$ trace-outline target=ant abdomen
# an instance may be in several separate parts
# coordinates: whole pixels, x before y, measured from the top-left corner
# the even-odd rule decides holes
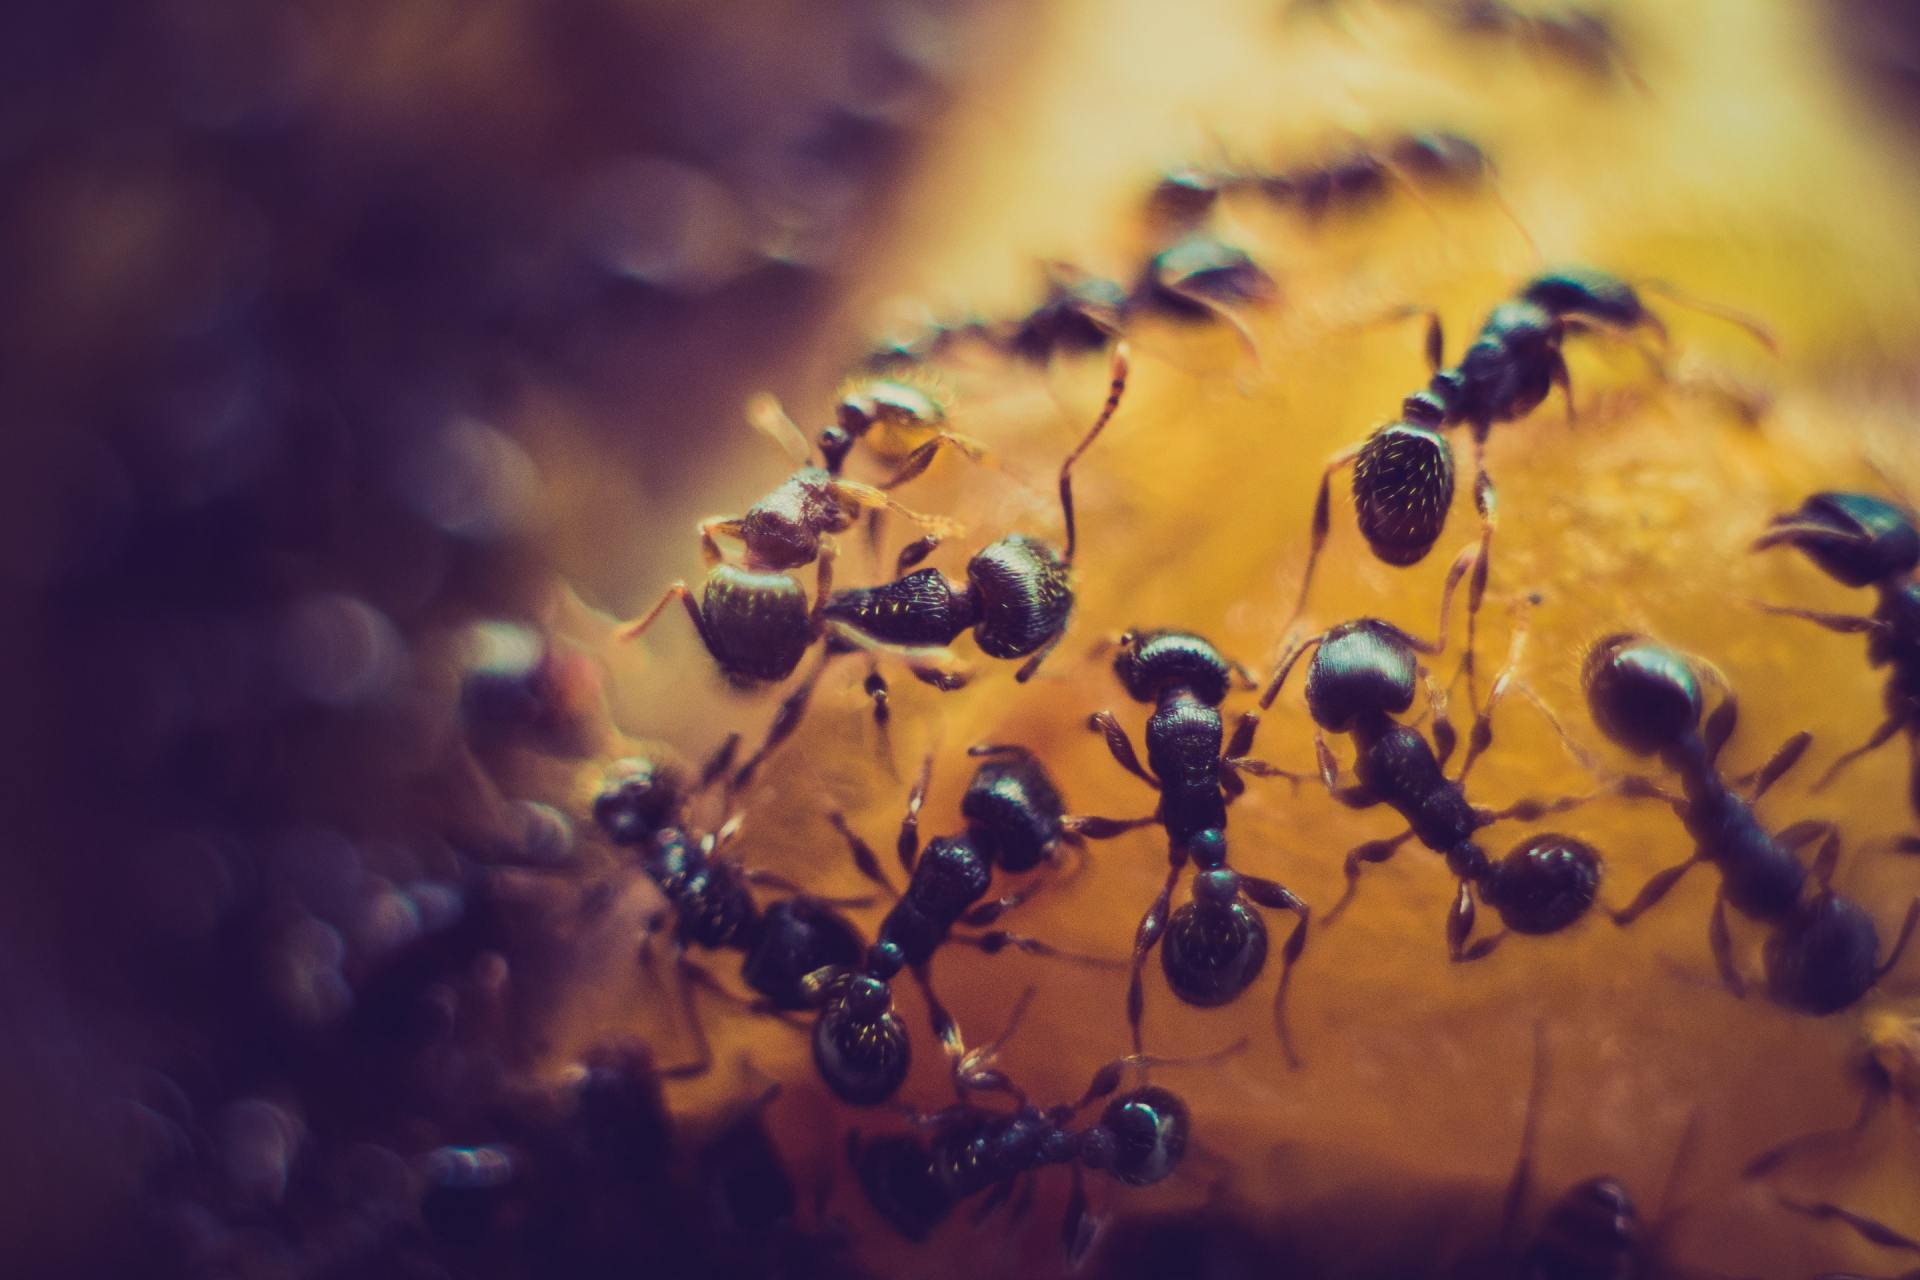
[[[1524,841],[1491,867],[1481,885],[1482,899],[1499,914],[1505,927],[1518,933],[1534,935],[1552,934],[1573,924],[1585,915],[1596,899],[1604,865],[1600,855],[1592,847],[1568,835],[1543,834]]]
[[[1061,819],[1065,811],[1060,795],[1036,760],[1025,755],[985,761],[976,771],[962,799],[961,810],[971,832],[983,846],[990,845],[989,860],[1011,874],[1030,870],[1046,859],[1061,836]]]
[[[1133,1186],[1154,1185],[1171,1175],[1181,1162],[1188,1142],[1189,1118],[1185,1104],[1169,1090],[1151,1085],[1116,1097],[1104,1109],[1101,1122],[1082,1139],[1081,1160],[1090,1167],[1103,1167],[1117,1179]],[[1097,1142],[1095,1136],[1103,1131],[1112,1138]],[[1110,1140],[1111,1150],[1095,1151]],[[1097,1163],[1110,1154],[1110,1163]]]
[[[1231,669],[1212,643],[1190,633],[1174,631],[1156,631],[1138,635],[1123,645],[1114,662],[1115,673],[1131,697],[1144,703],[1156,703],[1168,689],[1184,686],[1203,702],[1216,706],[1226,698]]]
[[[812,1054],[820,1076],[837,1096],[853,1105],[874,1105],[893,1095],[903,1083],[911,1063],[911,1045],[904,1025],[891,1006],[891,996],[887,984],[870,976],[842,973],[833,978],[825,991],[825,1005],[811,1032]]]
[[[1246,990],[1262,971],[1268,948],[1267,929],[1257,913],[1238,900],[1223,902],[1196,900],[1179,907],[1168,920],[1161,953],[1164,973],[1174,994],[1185,1003],[1199,1007],[1213,1007],[1229,1003]]]
[[[851,970],[858,966],[864,951],[861,940],[846,921],[824,905],[806,898],[784,898],[771,903],[763,914],[757,935],[747,950],[741,969],[742,980],[781,1010],[799,1010],[809,1005],[801,980],[809,973],[828,967]]]
[[[823,611],[825,619],[842,622],[889,644],[915,646],[948,644],[974,624],[974,603],[971,594],[955,592],[952,583],[937,570],[929,567],[874,587],[848,589],[835,593]]]
[[[1361,619],[1338,625],[1325,634],[1310,666],[1304,696],[1315,723],[1329,732],[1348,733],[1358,720],[1377,715],[1396,716],[1409,710],[1416,694],[1418,675],[1416,659],[1403,634],[1391,625],[1375,619]]]
[[[1850,1007],[1874,985],[1879,971],[1879,938],[1872,918],[1855,902],[1830,892],[1822,892],[1804,904],[1765,941],[1764,955],[1769,991],[1776,1001],[1815,1017]]]
[[[755,571],[725,562],[710,572],[703,591],[702,610],[714,654],[725,674],[736,680],[773,682],[784,679],[794,671],[813,641],[807,596],[797,580],[784,573]]]
[[[982,652],[994,658],[1007,659],[1029,655],[1062,632],[1074,601],[1067,566],[1052,548],[1032,538],[1017,534],[1002,538],[977,552],[968,563],[967,574],[975,606],[974,637]]]
[[[1376,557],[1399,568],[1415,564],[1429,553],[1444,527],[1455,490],[1452,449],[1438,432],[1402,421],[1380,428],[1366,441],[1355,460],[1353,483],[1359,527]]]
[[[903,1237],[917,1243],[925,1240],[952,1212],[956,1197],[935,1170],[933,1157],[919,1141],[907,1135],[890,1135],[855,1147],[851,1159],[858,1180],[871,1206]]]

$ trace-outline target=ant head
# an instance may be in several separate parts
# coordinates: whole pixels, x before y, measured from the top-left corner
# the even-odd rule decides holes
[[[962,799],[961,808],[971,841],[992,864],[1012,874],[1030,870],[1045,860],[1061,837],[1065,804],[1038,759],[1023,752],[995,756],[980,763]]]
[[[1567,835],[1541,834],[1518,845],[1492,867],[1482,889],[1484,900],[1497,911],[1506,927],[1519,934],[1552,934],[1577,922],[1595,902],[1604,864],[1599,854],[1590,846]]]
[[[1703,707],[1700,685],[1686,657],[1643,636],[1623,633],[1605,637],[1593,647],[1585,663],[1583,683],[1595,723],[1612,741],[1635,754],[1650,755],[1680,742],[1697,728]]]
[[[1168,920],[1161,950],[1163,969],[1172,992],[1186,1004],[1204,1008],[1227,1004],[1243,993],[1262,971],[1268,950],[1267,930],[1258,913],[1237,898],[1237,878],[1231,871],[1215,870],[1196,876],[1195,899],[1178,908]]]
[[[1544,273],[1531,280],[1521,291],[1521,298],[1538,306],[1554,316],[1583,315],[1615,326],[1632,327],[1645,323],[1649,315],[1635,288],[1616,277],[1590,268],[1571,267]]]
[[[1802,905],[1790,920],[1767,940],[1764,953],[1769,990],[1776,1001],[1800,1012],[1819,1017],[1849,1007],[1871,988],[1876,978],[1879,945],[1877,931],[1871,918],[1856,902],[1825,891]]]
[[[1376,558],[1401,568],[1425,558],[1444,528],[1454,493],[1454,466],[1450,445],[1437,431],[1408,422],[1395,422],[1379,429],[1363,444],[1354,464],[1353,487],[1359,528]]]
[[[592,805],[593,820],[613,843],[630,846],[646,843],[661,829],[676,819],[686,798],[686,779],[677,768],[648,757],[632,757],[618,760],[608,767]]]
[[[1527,1258],[1528,1274],[1572,1277],[1624,1275],[1632,1273],[1641,1254],[1645,1234],[1635,1204],[1624,1186],[1612,1177],[1595,1177],[1570,1188],[1552,1207]]]
[[[1149,1086],[1115,1097],[1103,1111],[1101,1121],[1082,1138],[1081,1161],[1091,1168],[1105,1169],[1122,1182],[1137,1186],[1154,1185],[1175,1172],[1185,1153],[1190,1128],[1187,1107],[1176,1095],[1161,1087]]]
[[[1006,659],[1028,656],[1063,631],[1074,600],[1068,569],[1054,549],[1032,538],[1016,534],[1002,538],[976,553],[966,566],[970,593],[978,602],[973,634],[980,649],[993,658]]]
[[[1191,633],[1168,630],[1129,633],[1114,661],[1114,671],[1130,696],[1143,703],[1155,703],[1169,690],[1183,686],[1207,704],[1217,706],[1225,699],[1230,679],[1230,666],[1211,642]]]
[[[1851,587],[1862,587],[1908,575],[1920,564],[1920,531],[1916,531],[1912,517],[1899,506],[1865,494],[1827,492],[1810,496],[1797,511],[1776,517],[1768,534],[1761,537],[1760,547],[1785,542],[1806,553],[1826,574]]]
[[[849,1143],[851,1160],[859,1183],[872,1207],[905,1238],[917,1242],[924,1240],[945,1218],[953,1207],[953,1197],[937,1176],[927,1151],[912,1137],[896,1133],[862,1145],[855,1139]]]
[[[1326,633],[1309,667],[1305,695],[1313,720],[1328,732],[1347,733],[1358,719],[1373,715],[1397,716],[1411,708],[1417,687],[1418,666],[1413,648],[1402,631],[1377,619],[1360,619],[1339,625]]]
[[[863,999],[877,988],[882,999],[887,999],[885,984],[871,978],[856,977],[847,984],[847,998],[828,1005],[814,1023],[811,1039],[812,1054],[820,1076],[837,1096],[853,1105],[874,1105],[892,1096],[904,1081],[911,1061],[910,1041],[903,1023],[890,1008],[875,1018],[862,1017],[850,1007],[858,994]]]

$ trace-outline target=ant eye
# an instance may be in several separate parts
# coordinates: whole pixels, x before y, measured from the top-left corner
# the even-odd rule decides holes
[[[1674,651],[1634,636],[1609,637],[1596,646],[1587,663],[1584,680],[1593,719],[1607,736],[1629,751],[1647,756],[1678,742],[1697,727],[1703,706],[1698,683],[1684,658]]]

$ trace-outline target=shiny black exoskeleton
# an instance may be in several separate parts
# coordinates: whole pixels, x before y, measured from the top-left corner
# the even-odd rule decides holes
[[[1235,871],[1228,865],[1227,802],[1243,790],[1240,771],[1264,775],[1274,771],[1245,757],[1253,736],[1250,727],[1227,745],[1220,709],[1235,670],[1210,642],[1192,633],[1164,630],[1123,636],[1113,669],[1131,698],[1155,706],[1146,726],[1147,765],[1142,767],[1127,731],[1108,710],[1090,716],[1090,727],[1103,734],[1114,759],[1161,794],[1154,819],[1167,831],[1170,865],[1165,884],[1139,924],[1134,945],[1127,1008],[1135,1049],[1139,1050],[1144,1002],[1142,972],[1147,955],[1163,941],[1162,966],[1171,990],[1185,1003],[1208,1008],[1231,1002],[1258,977],[1269,950],[1265,924],[1248,903],[1295,913],[1298,920],[1282,951],[1282,973],[1275,1000],[1275,1024],[1289,1061],[1298,1064],[1286,1023],[1284,1002],[1292,967],[1306,946],[1311,909],[1282,884]],[[1196,865],[1192,900],[1169,914],[1172,894],[1189,859]]]
[[[1428,386],[1403,400],[1400,419],[1376,429],[1366,440],[1335,455],[1323,469],[1312,519],[1309,557],[1294,614],[1303,612],[1330,528],[1331,479],[1350,464],[1358,525],[1376,559],[1401,568],[1423,561],[1444,531],[1455,490],[1454,458],[1444,431],[1463,425],[1469,429],[1474,455],[1474,503],[1482,525],[1468,595],[1468,639],[1462,665],[1473,678],[1475,624],[1485,594],[1496,515],[1496,491],[1484,463],[1484,444],[1493,426],[1527,416],[1558,385],[1572,410],[1572,392],[1562,348],[1567,335],[1593,331],[1620,333],[1648,331],[1664,342],[1665,327],[1644,304],[1636,287],[1607,274],[1581,267],[1543,273],[1525,284],[1514,298],[1495,307],[1457,364],[1443,368],[1444,336],[1437,314],[1427,313],[1426,355],[1433,372]],[[1752,322],[1705,304],[1690,303],[1740,325],[1769,346],[1772,340]]]
[[[802,984],[807,1002],[822,1008],[813,1031],[814,1060],[825,1082],[844,1100],[866,1106],[889,1098],[904,1078],[910,1062],[910,1045],[904,1025],[894,1010],[890,984],[903,968],[913,975],[927,1000],[932,1028],[957,1071],[963,1053],[958,1028],[932,989],[929,966],[938,948],[953,941],[992,953],[1010,946],[1039,955],[1061,955],[1045,942],[997,930],[979,934],[954,933],[956,924],[989,925],[1031,893],[1035,886],[983,903],[996,867],[1017,873],[1054,859],[1061,846],[1118,834],[1135,824],[1067,815],[1057,791],[1037,759],[1023,748],[986,744],[971,749],[982,761],[961,803],[967,827],[958,835],[931,839],[921,851],[918,824],[930,777],[931,757],[911,791],[896,843],[897,858],[909,877],[905,890],[896,890],[871,849],[835,812],[828,817],[846,842],[860,872],[897,899],[879,928],[877,941],[858,962],[831,966],[807,976]]]
[[[1128,1186],[1148,1186],[1162,1181],[1178,1169],[1188,1144],[1189,1112],[1179,1097],[1162,1087],[1146,1086],[1110,1097],[1097,1122],[1077,1131],[1067,1127],[1077,1112],[1115,1093],[1126,1059],[1103,1066],[1080,1101],[1041,1109],[1023,1102],[1012,1112],[993,1111],[965,1102],[933,1118],[934,1133],[927,1140],[900,1133],[865,1142],[857,1132],[848,1137],[849,1158],[869,1202],[894,1229],[911,1241],[925,1240],[964,1200],[992,1191],[982,1217],[1007,1199],[1017,1179],[1051,1165],[1071,1165],[1075,1175],[1062,1232],[1070,1264],[1081,1262],[1097,1236],[1099,1221],[1090,1216],[1080,1171],[1104,1172]]]
[[[824,900],[807,895],[781,876],[745,866],[721,852],[734,827],[730,824],[717,833],[696,834],[685,823],[686,793],[678,772],[644,757],[611,765],[593,807],[594,820],[613,843],[636,850],[645,873],[657,884],[673,912],[673,940],[683,1011],[699,1050],[692,1064],[662,1071],[666,1077],[696,1076],[709,1068],[712,1057],[691,996],[695,984],[720,992],[717,982],[685,954],[689,948],[741,953],[741,977],[766,1010],[794,1011],[811,1006],[803,978],[825,967],[857,965],[865,947],[858,931]],[[791,894],[761,908],[753,898],[752,885],[775,887]]]
[[[1314,218],[1357,210],[1378,202],[1397,182],[1415,190],[1468,187],[1486,180],[1493,166],[1481,146],[1460,134],[1446,131],[1423,131],[1395,135],[1350,149],[1320,162],[1279,170],[1225,166],[1216,168],[1186,167],[1165,173],[1147,196],[1148,214],[1164,226],[1189,227],[1198,225],[1222,198],[1242,193],[1256,194],[1269,203],[1297,209]]]
[[[1075,462],[1095,441],[1119,407],[1129,371],[1125,345],[1115,350],[1108,397],[1093,426],[1063,462],[1058,478],[1066,545],[1061,553],[1033,537],[1015,533],[988,545],[969,559],[966,583],[953,582],[935,568],[908,571],[935,548],[939,539],[930,537],[909,546],[898,559],[899,576],[882,586],[844,590],[826,599],[820,617],[847,638],[924,651],[948,645],[970,629],[983,653],[999,659],[1029,658],[1016,673],[1017,681],[1028,681],[1064,635],[1074,602],[1071,568],[1078,544],[1070,475]],[[932,659],[922,654],[921,665],[945,673],[944,654]],[[932,683],[954,688],[957,682],[950,676]]]
[[[1567,835],[1542,834],[1521,843],[1496,863],[1476,840],[1480,829],[1507,818],[1529,821],[1582,804],[1586,797],[1522,801],[1498,811],[1471,804],[1464,785],[1469,772],[1492,741],[1492,715],[1511,678],[1525,628],[1517,629],[1514,657],[1478,713],[1459,774],[1450,779],[1443,770],[1457,742],[1450,722],[1436,710],[1433,742],[1396,718],[1410,710],[1424,674],[1419,654],[1441,652],[1445,641],[1426,643],[1381,620],[1360,618],[1298,643],[1282,661],[1254,711],[1244,715],[1236,733],[1250,740],[1260,713],[1270,708],[1299,659],[1312,648],[1305,698],[1316,725],[1316,748],[1322,780],[1334,798],[1354,810],[1385,804],[1408,821],[1408,830],[1393,838],[1365,842],[1345,858],[1346,892],[1326,918],[1331,923],[1353,898],[1363,865],[1386,861],[1411,839],[1442,855],[1459,883],[1447,923],[1448,952],[1454,961],[1476,960],[1490,953],[1508,933],[1551,935],[1579,921],[1594,901],[1604,866],[1592,847]],[[1323,737],[1327,732],[1349,735],[1355,747],[1355,786],[1338,786],[1338,767]],[[1475,893],[1501,916],[1503,932],[1470,943],[1476,916]]]
[[[1913,575],[1920,562],[1920,535],[1909,512],[1897,505],[1866,494],[1831,492],[1811,495],[1798,510],[1777,517],[1755,545],[1756,550],[1787,544],[1803,552],[1826,574],[1848,587],[1875,589],[1879,601],[1871,616],[1840,614],[1765,604],[1769,612],[1800,618],[1841,633],[1867,633],[1869,665],[1889,668],[1884,695],[1885,720],[1862,745],[1840,756],[1813,789],[1821,790],[1853,762],[1904,732],[1909,742],[1909,803],[1920,814],[1920,584]],[[1907,836],[1896,843],[1908,852],[1920,850],[1920,841]]]
[[[1626,925],[1657,903],[1693,867],[1705,861],[1719,869],[1722,881],[1709,928],[1712,949],[1724,982],[1736,995],[1745,995],[1745,982],[1735,962],[1725,914],[1728,905],[1769,929],[1764,962],[1769,993],[1781,1005],[1812,1016],[1832,1013],[1854,1004],[1894,966],[1920,918],[1920,898],[1910,908],[1897,940],[1883,963],[1878,958],[1878,936],[1873,920],[1859,905],[1834,893],[1829,884],[1840,852],[1840,833],[1830,821],[1801,821],[1774,835],[1763,826],[1750,805],[1793,766],[1811,738],[1797,733],[1759,771],[1733,782],[1722,776],[1716,763],[1737,722],[1737,704],[1730,690],[1701,727],[1704,701],[1695,664],[1680,653],[1640,636],[1616,635],[1600,640],[1587,659],[1583,680],[1595,723],[1614,743],[1637,755],[1657,757],[1679,780],[1685,797],[1671,801],[1696,846],[1689,859],[1652,877],[1626,909],[1613,913],[1617,923]],[[1798,860],[1797,849],[1820,841],[1811,871]]]

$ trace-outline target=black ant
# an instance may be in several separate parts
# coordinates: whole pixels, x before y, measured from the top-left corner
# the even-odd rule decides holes
[[[1130,696],[1155,708],[1146,725],[1147,767],[1142,766],[1127,731],[1108,710],[1092,714],[1088,726],[1103,735],[1118,764],[1161,794],[1154,818],[1169,836],[1167,880],[1137,927],[1126,1006],[1135,1051],[1142,1047],[1143,970],[1147,955],[1164,940],[1161,965],[1175,997],[1197,1007],[1215,1007],[1232,1001],[1255,980],[1263,968],[1268,948],[1266,926],[1242,897],[1264,908],[1294,912],[1298,920],[1282,951],[1282,969],[1274,1004],[1275,1027],[1290,1065],[1298,1066],[1284,1012],[1292,968],[1306,945],[1311,914],[1309,906],[1278,882],[1236,872],[1228,865],[1227,802],[1245,789],[1239,773],[1270,776],[1281,772],[1245,756],[1253,733],[1245,727],[1223,751],[1224,724],[1219,710],[1235,668],[1210,642],[1191,633],[1163,630],[1123,635],[1113,669]],[[1172,894],[1189,859],[1197,866],[1191,900],[1169,915]]]
[[[1158,252],[1145,265],[1130,296],[1130,312],[1154,313],[1174,320],[1218,319],[1228,325],[1248,352],[1258,358],[1257,343],[1248,327],[1232,308],[1244,305],[1261,306],[1273,301],[1279,290],[1274,280],[1249,254],[1206,231],[1193,230]]]
[[[876,372],[920,365],[964,344],[976,343],[1034,365],[1046,365],[1058,354],[1087,354],[1105,349],[1122,335],[1131,305],[1128,289],[1119,283],[1057,261],[1045,264],[1046,291],[1043,300],[1028,312],[1014,319],[995,321],[972,317],[949,323],[933,323],[916,335],[884,344],[866,357],[865,367]]]
[[[1297,206],[1310,217],[1318,218],[1337,210],[1357,209],[1377,202],[1396,183],[1417,194],[1423,188],[1462,188],[1482,183],[1493,173],[1492,161],[1478,144],[1459,134],[1446,131],[1420,131],[1391,136],[1373,144],[1363,144],[1321,162],[1275,171],[1227,166],[1216,168],[1184,167],[1163,174],[1146,199],[1150,216],[1164,225],[1197,226],[1223,198],[1244,192],[1254,194],[1273,204]]]
[[[592,806],[595,822],[613,843],[638,850],[644,871],[657,885],[673,910],[674,961],[681,983],[683,1012],[699,1049],[693,1063],[660,1071],[664,1078],[681,1078],[702,1075],[711,1065],[710,1047],[691,998],[694,984],[733,999],[707,971],[686,955],[687,948],[742,952],[741,978],[760,997],[753,1007],[789,1013],[811,1007],[802,979],[823,967],[856,965],[864,948],[859,934],[833,907],[863,905],[872,899],[826,899],[810,895],[783,877],[721,855],[740,827],[734,819],[715,832],[697,835],[687,822],[686,809],[692,794],[679,770],[648,757],[634,757],[611,764]],[[730,738],[704,769],[698,790],[706,788],[725,771],[736,739]],[[756,885],[791,894],[759,908],[750,889]]]
[[[1113,837],[1141,823],[1067,815],[1058,793],[1035,756],[1020,747],[980,743],[968,754],[983,758],[961,803],[966,829],[959,835],[930,839],[922,855],[918,826],[933,763],[930,756],[911,790],[896,843],[897,856],[909,879],[904,892],[894,887],[871,849],[835,811],[828,818],[846,842],[860,872],[895,898],[862,962],[823,967],[802,980],[809,1004],[822,1008],[813,1030],[813,1055],[821,1076],[840,1098],[860,1106],[882,1102],[897,1090],[910,1066],[910,1041],[894,1008],[890,983],[905,967],[921,986],[933,1028],[957,1073],[964,1054],[956,1024],[932,989],[928,968],[937,949],[954,941],[994,954],[1008,946],[1036,955],[1074,958],[1039,940],[996,930],[980,934],[954,933],[955,925],[988,926],[1031,893],[1034,887],[983,904],[995,866],[1017,873],[1054,860],[1060,846]]]
[[[1920,812],[1920,585],[1912,575],[1920,563],[1920,536],[1909,513],[1896,505],[1865,494],[1828,492],[1812,495],[1798,510],[1775,518],[1754,547],[1758,550],[1784,544],[1798,548],[1831,577],[1850,587],[1875,587],[1880,598],[1873,614],[1865,617],[1762,604],[1767,612],[1805,619],[1835,632],[1868,634],[1868,660],[1871,667],[1891,667],[1884,695],[1887,718],[1862,745],[1840,756],[1812,789],[1821,791],[1855,760],[1879,748],[1903,730],[1908,737],[1912,764],[1909,781],[1910,804]],[[1905,851],[1920,851],[1920,841],[1907,837],[1897,843]]]
[[[1826,1015],[1853,1005],[1894,967],[1920,919],[1920,898],[1916,898],[1885,961],[1878,960],[1878,935],[1871,915],[1829,886],[1842,845],[1833,823],[1806,819],[1772,835],[1750,807],[1799,760],[1811,738],[1804,732],[1792,736],[1763,767],[1740,779],[1723,778],[1716,763],[1737,722],[1737,703],[1730,690],[1701,727],[1705,699],[1690,659],[1644,637],[1623,634],[1602,638],[1587,658],[1583,679],[1594,722],[1611,741],[1640,757],[1655,756],[1678,777],[1685,796],[1669,799],[1696,845],[1689,859],[1652,877],[1625,909],[1611,913],[1617,924],[1628,925],[1663,898],[1690,868],[1707,861],[1717,866],[1723,878],[1710,923],[1710,942],[1723,982],[1738,997],[1747,987],[1734,960],[1725,912],[1728,905],[1771,930],[1764,958],[1769,992],[1782,1005],[1809,1015]],[[1796,856],[1797,849],[1821,842],[1810,872]]]
[[[1114,1096],[1127,1069],[1175,1062],[1137,1053],[1105,1064],[1096,1071],[1085,1093],[1075,1102],[1037,1108],[991,1064],[993,1055],[1013,1031],[1011,1026],[993,1046],[967,1054],[965,1061],[979,1083],[1013,1094],[1017,1106],[1010,1112],[991,1111],[967,1100],[968,1078],[957,1076],[962,1102],[918,1121],[933,1132],[928,1139],[898,1133],[865,1143],[857,1130],[848,1135],[848,1156],[870,1205],[904,1238],[922,1242],[965,1200],[992,1189],[974,1216],[981,1223],[1008,1200],[1022,1180],[1050,1165],[1070,1165],[1074,1184],[1063,1219],[1062,1238],[1070,1266],[1078,1266],[1096,1240],[1101,1222],[1090,1214],[1081,1170],[1106,1173],[1129,1186],[1153,1186],[1176,1172],[1186,1154],[1190,1126],[1188,1108],[1175,1093],[1149,1084]],[[1098,1101],[1110,1098],[1097,1122],[1077,1131],[1067,1127],[1074,1117]],[[1024,997],[1014,1013],[1015,1024],[1026,1003]]]
[[[916,676],[948,689],[964,681],[945,667],[946,646],[970,629],[982,652],[999,659],[1027,658],[1014,679],[1027,682],[1063,638],[1074,601],[1071,569],[1078,544],[1070,474],[1074,465],[1099,436],[1120,406],[1130,368],[1124,343],[1113,354],[1108,398],[1092,427],[1061,464],[1058,487],[1065,532],[1065,549],[1058,553],[1040,540],[1021,534],[1007,535],[975,553],[968,563],[966,584],[955,583],[935,568],[907,572],[940,544],[933,534],[906,547],[898,557],[895,579],[878,587],[846,589],[816,602],[820,620],[848,640],[910,655]]]
[[[1496,518],[1495,490],[1484,461],[1484,446],[1493,425],[1524,418],[1558,386],[1573,417],[1572,388],[1561,344],[1570,333],[1649,331],[1662,345],[1667,341],[1664,323],[1645,306],[1635,285],[1596,270],[1571,268],[1541,274],[1524,285],[1517,297],[1495,307],[1456,366],[1443,368],[1444,337],[1438,314],[1428,311],[1425,351],[1432,374],[1428,387],[1404,399],[1399,420],[1376,429],[1367,439],[1334,455],[1324,466],[1313,512],[1308,562],[1293,617],[1303,613],[1330,527],[1331,484],[1334,473],[1351,464],[1358,527],[1377,560],[1404,568],[1424,560],[1444,530],[1455,490],[1453,453],[1443,432],[1464,424],[1469,429],[1475,469],[1474,502],[1482,527],[1469,590],[1467,643],[1462,665],[1473,688],[1475,622],[1486,590]],[[1639,287],[1736,324],[1772,351],[1772,337],[1753,322],[1721,308],[1683,297],[1665,285],[1643,283]]]
[[[1663,1263],[1664,1234],[1683,1210],[1669,1205],[1695,1136],[1697,1116],[1689,1121],[1676,1148],[1658,1210],[1651,1220],[1644,1218],[1626,1186],[1614,1176],[1591,1177],[1571,1187],[1552,1204],[1530,1240],[1523,1242],[1517,1231],[1531,1191],[1533,1156],[1547,1073],[1547,1056],[1544,1029],[1536,1026],[1533,1074],[1523,1123],[1521,1148],[1506,1191],[1498,1237],[1501,1266],[1496,1272],[1540,1280],[1602,1280],[1670,1274],[1724,1280],[1720,1273]]]
[[[832,657],[854,650],[899,655],[921,680],[949,685],[964,681],[921,657],[842,626],[827,616],[836,548],[831,536],[849,530],[863,511],[893,510],[943,536],[959,531],[955,522],[909,510],[875,487],[846,479],[837,473],[855,436],[845,427],[829,427],[822,434],[819,465],[805,465],[739,517],[717,517],[700,523],[701,545],[709,570],[699,602],[684,580],[673,583],[649,612],[617,631],[621,639],[638,639],[677,598],[724,676],[738,686],[749,687],[786,680],[824,634],[832,639],[813,669],[777,709],[764,742],[735,775],[733,786],[743,786],[766,757],[798,727],[816,685]],[[803,436],[781,413],[764,407],[752,415],[757,425],[811,457]],[[891,431],[889,415],[876,399],[859,403],[843,401],[843,422],[851,415]],[[745,545],[745,564],[723,561],[715,537],[738,537]],[[817,561],[816,593],[811,604],[792,570]],[[943,437],[937,436],[926,447],[937,446]]]
[[[1510,931],[1526,935],[1554,934],[1581,920],[1595,899],[1604,864],[1595,849],[1569,836],[1543,833],[1521,843],[1495,863],[1474,838],[1482,828],[1507,819],[1530,821],[1579,806],[1594,796],[1523,800],[1498,811],[1475,806],[1466,798],[1465,780],[1492,740],[1492,715],[1510,683],[1525,639],[1524,619],[1515,629],[1512,654],[1476,717],[1459,773],[1449,780],[1443,772],[1456,744],[1456,734],[1435,693],[1433,741],[1395,718],[1410,710],[1425,672],[1418,655],[1443,652],[1446,638],[1444,602],[1440,638],[1427,643],[1380,619],[1355,619],[1297,643],[1286,653],[1255,709],[1241,716],[1235,743],[1249,746],[1261,713],[1272,707],[1295,664],[1313,647],[1304,696],[1316,725],[1315,741],[1320,777],[1334,799],[1351,809],[1387,805],[1409,822],[1399,836],[1362,843],[1345,855],[1346,892],[1325,918],[1330,925],[1354,899],[1362,866],[1386,861],[1413,839],[1443,856],[1458,885],[1446,928],[1450,959],[1460,963],[1489,955]],[[1355,744],[1355,786],[1338,786],[1338,767],[1323,734],[1348,734]],[[1475,892],[1502,917],[1503,931],[1469,944],[1476,920]],[[1447,586],[1449,597],[1464,564],[1457,564]]]

